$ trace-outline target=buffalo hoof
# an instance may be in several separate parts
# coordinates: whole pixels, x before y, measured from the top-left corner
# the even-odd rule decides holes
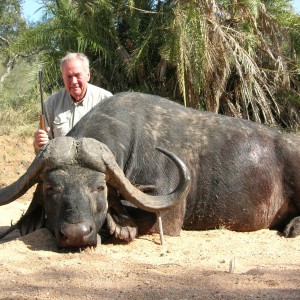
[[[284,232],[284,236],[287,237],[295,237],[300,235],[300,217],[295,217],[297,218],[292,219],[286,227],[285,226]]]

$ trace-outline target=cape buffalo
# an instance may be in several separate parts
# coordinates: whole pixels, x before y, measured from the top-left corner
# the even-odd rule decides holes
[[[12,201],[23,194],[35,182],[39,183],[29,209],[17,224],[23,234],[45,226],[55,233],[59,247],[74,246],[78,247],[96,245],[95,233],[105,229],[110,235],[125,241],[130,241],[138,234],[157,232],[155,212],[165,209],[161,214],[164,226],[164,232],[168,235],[178,235],[181,229],[192,230],[204,230],[222,227],[237,231],[251,231],[267,228],[283,230],[286,237],[292,237],[300,234],[300,169],[298,165],[300,158],[300,136],[289,134],[284,134],[270,128],[245,120],[187,108],[161,97],[139,93],[128,92],[118,94],[102,102],[83,118],[68,134],[66,138],[54,139],[38,156],[25,175],[16,182],[0,191],[0,204],[2,205]],[[119,168],[125,175],[126,183],[105,170],[106,161],[99,163],[104,146],[98,142],[105,144],[116,158],[115,168]],[[165,151],[172,159],[156,151],[156,147],[169,150],[173,155]],[[186,197],[189,186],[189,176],[184,164],[190,169],[191,183],[190,191]],[[140,195],[139,200],[133,201],[135,192]],[[171,200],[160,196],[170,194]],[[149,199],[146,194],[155,197]],[[108,188],[106,198],[106,183]]]

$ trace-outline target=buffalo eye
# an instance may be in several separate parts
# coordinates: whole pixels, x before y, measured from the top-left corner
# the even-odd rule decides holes
[[[53,186],[49,184],[46,184],[44,189],[46,197],[50,197],[54,196],[62,191],[62,187],[59,185]]]
[[[105,186],[104,185],[100,185],[95,187],[92,189],[92,192],[96,192],[99,193],[104,191],[105,190]]]

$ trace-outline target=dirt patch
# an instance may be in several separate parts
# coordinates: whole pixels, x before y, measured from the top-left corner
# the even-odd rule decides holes
[[[94,250],[87,250],[77,253],[58,251],[53,237],[45,228],[23,237],[15,231],[4,240],[0,241],[0,260],[1,270],[0,299],[300,299],[300,237],[287,240],[274,231],[264,230],[248,233],[231,232],[226,229],[200,232],[182,231],[181,237],[165,237],[165,245],[161,247],[158,235],[145,235],[126,245],[100,245]],[[0,136],[0,188],[10,184],[23,174],[34,157],[31,138],[18,140],[5,136]],[[26,209],[30,201],[34,189],[30,189],[21,199],[0,208],[0,233],[9,227],[11,220],[15,222]]]

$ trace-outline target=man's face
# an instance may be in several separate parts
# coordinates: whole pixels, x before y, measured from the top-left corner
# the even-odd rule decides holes
[[[86,93],[87,87],[88,82],[90,78],[90,74],[89,70],[86,70],[82,62],[79,60],[73,59],[75,60],[69,60],[64,62],[62,66],[62,73],[64,84],[66,89],[76,102],[77,102],[81,101],[84,97]]]

